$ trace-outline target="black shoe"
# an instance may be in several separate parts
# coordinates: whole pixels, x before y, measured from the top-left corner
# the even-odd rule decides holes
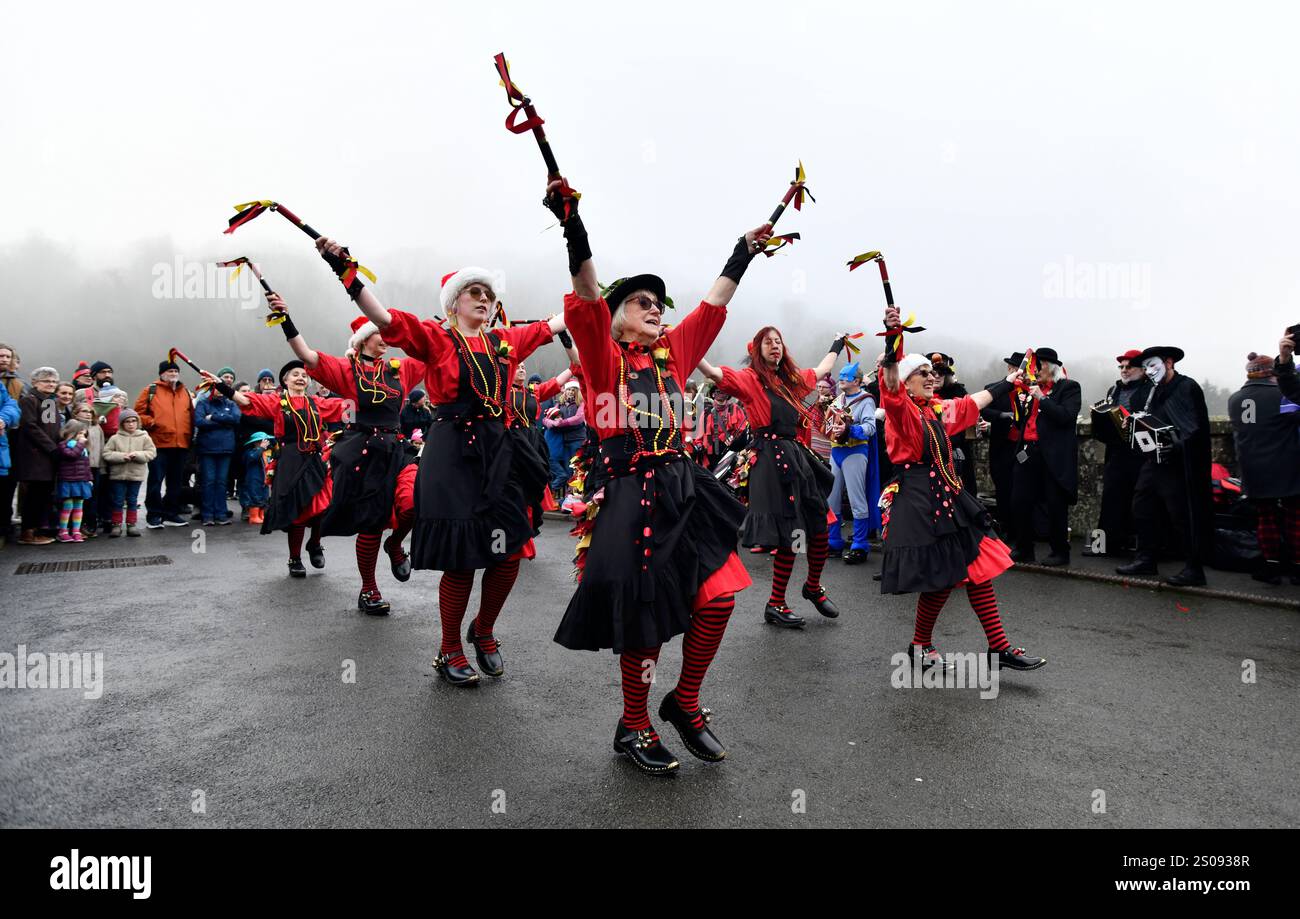
[[[390,604],[379,595],[378,591],[372,591],[362,590],[358,598],[358,609],[368,615],[377,616],[387,616],[390,611]]]
[[[999,668],[1021,671],[1037,670],[1047,663],[1045,659],[1027,655],[1024,648],[1012,648],[1001,652],[989,651],[990,664],[996,662]]]
[[[1138,556],[1134,561],[1128,564],[1116,567],[1116,573],[1122,575],[1158,575],[1158,569],[1154,560],[1148,557],[1142,556]]]
[[[659,716],[673,725],[677,730],[684,745],[697,758],[710,762],[719,762],[727,756],[726,751],[708,726],[711,720],[711,712],[703,707],[700,711],[705,725],[699,728],[694,727],[691,716],[683,710],[676,699],[675,692],[670,692],[662,701],[659,710]]]
[[[872,575],[872,581],[883,581],[883,573],[878,572]]]
[[[325,563],[322,544],[318,543],[308,543],[306,547],[311,565],[315,568],[322,569],[325,567]]]
[[[446,682],[452,685],[465,687],[478,685],[480,681],[480,675],[467,663],[463,666],[452,665],[450,656],[446,654],[440,654],[433,662],[435,668]]]
[[[827,552],[827,558],[841,558],[845,550],[843,546],[839,548],[832,548],[828,547]]]
[[[765,607],[764,618],[766,622],[785,628],[802,628],[805,624],[805,620],[795,614],[787,607],[774,605],[769,603]]]
[[[862,564],[866,562],[868,558],[868,554],[867,550],[851,548],[843,552],[843,560],[846,565],[853,565]]]
[[[1174,576],[1164,579],[1167,584],[1180,587],[1197,586],[1205,586],[1207,582],[1202,568],[1198,565],[1186,565],[1184,569]]]
[[[1068,553],[1064,554],[1052,553],[1042,561],[1041,565],[1050,567],[1067,566],[1070,564],[1070,557]]]
[[[810,590],[805,583],[801,591],[803,598],[811,601],[819,613],[828,618],[837,618],[840,614],[839,609],[828,597],[824,588],[820,587],[815,591]]]
[[[165,516],[161,519],[162,525],[171,527],[184,526],[189,525],[189,521],[177,515]],[[201,519],[201,514],[197,514],[194,519]]]
[[[1282,584],[1282,579],[1281,574],[1265,569],[1256,572],[1251,575],[1252,579],[1274,586],[1278,586]]]
[[[937,650],[933,645],[922,646],[913,644],[909,646],[908,652],[913,660],[920,660],[923,672],[936,668],[942,673],[954,668]]]
[[[291,557],[288,562],[289,573],[291,577],[302,578],[306,578],[306,570],[302,563],[301,558],[297,557]]]
[[[1017,564],[1036,564],[1036,554],[1034,550],[1023,551],[1019,548],[1011,550],[1010,559]]]
[[[399,547],[398,548],[400,555],[398,559],[394,559],[393,554],[389,551],[386,543],[385,550],[389,556],[391,570],[394,578],[400,582],[408,582],[411,576],[412,568],[411,560],[409,555]]]
[[[485,652],[480,644],[481,639],[475,633],[474,619],[471,619],[467,633],[467,639],[474,648],[478,665],[481,670],[489,676],[498,677],[502,676],[504,672],[503,659],[499,651],[500,643],[496,642],[497,650]]]
[[[652,729],[634,731],[625,727],[621,719],[617,724],[613,747],[616,752],[626,757],[641,771],[655,775],[671,775],[679,769],[679,763],[673,753],[667,749]]]

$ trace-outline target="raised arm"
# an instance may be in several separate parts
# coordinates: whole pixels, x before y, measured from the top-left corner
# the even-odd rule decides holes
[[[815,378],[819,379],[830,373],[845,345],[849,333],[840,333],[834,340],[828,352],[813,370]]]
[[[723,377],[723,373],[721,369],[712,365],[705,359],[701,359],[697,366],[705,378],[712,381],[716,384],[721,384]]]
[[[569,255],[569,267],[574,293],[583,300],[592,301],[599,299],[600,289],[589,243],[587,232],[578,211],[578,198],[571,196],[562,196],[561,189],[567,187],[567,182],[557,178],[548,184],[543,204],[561,221]]]
[[[771,225],[765,224],[747,232],[738,239],[735,247],[721,274],[715,281],[705,297],[705,302],[724,308],[731,300],[748,265],[757,254],[764,249],[772,234]]]
[[[281,314],[284,318],[280,326],[291,349],[297,358],[302,361],[307,369],[315,369],[319,360],[319,354],[308,346],[304,338],[296,328],[287,310],[287,306],[281,296],[277,293],[268,294],[268,302],[272,311]]]
[[[345,288],[363,314],[382,332],[388,327],[392,320],[390,313],[370,290],[361,283],[360,279],[355,277]],[[337,275],[341,275],[348,267],[344,259],[348,255],[346,247],[329,238],[321,237],[316,242],[318,250]]]

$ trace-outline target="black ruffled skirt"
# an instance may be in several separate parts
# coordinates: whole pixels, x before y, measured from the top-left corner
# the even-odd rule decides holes
[[[833,485],[833,474],[822,460],[793,439],[761,434],[756,439],[756,459],[748,473],[748,512],[741,531],[741,545],[789,549],[796,540],[796,531],[802,531],[803,541],[827,531],[828,495]]]
[[[970,567],[981,555],[989,537],[1004,551],[1005,547],[996,541],[991,518],[986,508],[967,491],[953,493],[931,465],[914,463],[898,469],[899,490],[892,499],[883,547],[882,593],[907,593],[937,591],[952,587],[967,578]]]
[[[333,482],[333,497],[322,521],[322,536],[351,536],[360,533],[377,533],[387,528],[391,520],[393,498],[399,472],[410,462],[405,443],[396,433],[356,428],[347,431],[336,440],[331,455],[331,471]]]
[[[543,430],[520,425],[508,429],[509,436],[514,439],[516,455],[514,473],[522,492],[531,518],[533,536],[539,532],[543,519],[542,502],[550,480],[549,457]]]
[[[415,489],[415,519],[411,553],[413,568],[435,570],[476,570],[510,559],[534,534],[526,509],[526,488],[538,479],[537,458],[533,450],[519,449],[522,441],[509,433],[501,420],[474,417],[464,418],[438,417],[426,433]]]
[[[688,630],[697,593],[708,578],[724,567],[736,548],[737,534],[744,517],[744,508],[709,472],[679,453],[668,462],[651,469],[607,480],[578,585],[555,635],[555,642],[573,650],[623,650],[655,647]]]
[[[323,497],[319,497],[328,480],[328,469],[320,454],[299,452],[293,444],[282,447],[276,462],[269,499],[260,533],[266,535],[278,530],[286,531],[296,524]]]

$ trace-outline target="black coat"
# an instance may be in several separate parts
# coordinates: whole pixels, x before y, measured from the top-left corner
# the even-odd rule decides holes
[[[1278,385],[1270,379],[1250,380],[1229,398],[1229,414],[1234,431],[1237,454],[1245,495],[1253,499],[1280,498],[1300,495],[1300,442],[1297,435],[1300,430],[1300,412],[1281,413],[1280,406],[1283,395]]]
[[[1078,477],[1078,452],[1077,421],[1082,405],[1081,385],[1071,379],[1062,379],[1055,382],[1051,392],[1038,402],[1036,426],[1039,448],[1053,480],[1067,492],[1071,505],[1077,501]]]
[[[22,415],[19,427],[10,434],[12,467],[11,473],[20,481],[46,482],[56,480],[60,418],[54,396],[45,396],[33,389],[21,396],[19,403]],[[43,417],[48,417],[49,421],[42,421]]]
[[[428,406],[428,401],[426,400],[418,407],[408,402],[402,409],[400,415],[400,425],[403,435],[409,439],[415,429],[419,429],[427,435],[433,422],[433,415]]]

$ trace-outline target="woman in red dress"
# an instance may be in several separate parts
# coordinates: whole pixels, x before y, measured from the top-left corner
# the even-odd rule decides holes
[[[357,609],[370,615],[388,615],[391,605],[381,595],[376,578],[376,564],[383,534],[393,515],[393,498],[401,469],[417,460],[401,432],[400,413],[407,394],[425,377],[425,365],[417,359],[383,358],[388,347],[375,325],[362,315],[351,322],[352,334],[343,358],[313,350],[298,331],[278,294],[269,296],[271,309],[284,316],[280,326],[288,343],[311,377],[350,405],[345,431],[334,440],[331,451],[332,500],[321,523],[321,536],[356,536],[356,560],[361,583]],[[398,529],[385,545],[394,575],[401,582],[410,578],[410,559],[401,548],[405,533]]]
[[[719,390],[740,399],[751,428],[754,459],[748,473],[747,498],[748,510],[741,534],[741,545],[774,551],[772,588],[764,612],[765,622],[784,628],[802,628],[806,622],[786,605],[786,588],[793,568],[796,551],[807,552],[808,576],[801,593],[823,617],[836,618],[840,613],[819,582],[827,557],[827,497],[833,485],[832,471],[803,442],[812,419],[803,401],[815,388],[817,380],[832,369],[844,346],[845,335],[838,336],[817,367],[800,369],[787,353],[781,333],[772,325],[760,329],[749,344],[750,365],[742,368],[716,367],[703,360],[699,366],[706,378],[713,380]]]
[[[481,607],[464,635],[474,647],[479,667],[490,675],[501,676],[505,670],[493,629],[536,531],[527,508],[538,503],[547,481],[547,465],[524,437],[508,432],[516,423],[509,405],[509,387],[515,366],[565,327],[562,318],[511,327],[488,328],[501,290],[501,278],[486,269],[467,267],[443,277],[439,298],[448,321],[424,320],[408,312],[388,309],[355,277],[346,289],[386,342],[425,364],[425,387],[435,419],[425,435],[415,487],[415,523],[411,552],[413,568],[443,571],[438,590],[443,640],[434,666],[448,683],[465,687],[478,685],[481,677],[465,656],[461,630],[476,570],[483,570]],[[322,255],[341,278],[346,276],[346,249],[328,238],[316,241]]]
[[[244,414],[272,420],[276,451],[270,497],[261,528],[262,535],[284,529],[288,534],[290,576],[302,578],[307,575],[300,556],[305,532],[310,527],[310,538],[306,545],[312,567],[324,568],[324,553],[320,543],[322,517],[332,498],[332,485],[327,466],[329,450],[326,425],[342,421],[349,405],[343,399],[306,396],[309,379],[301,360],[292,360],[282,367],[279,375],[282,391],[267,393],[237,392],[227,384],[209,374],[204,374],[222,393],[236,402]]]
[[[988,510],[965,489],[953,465],[950,436],[978,423],[980,410],[1010,392],[1019,370],[983,391],[945,401],[934,397],[941,378],[922,355],[912,353],[895,362],[881,362],[878,376],[889,457],[897,474],[885,491],[888,503],[884,521],[882,593],[919,593],[914,634],[909,653],[921,660],[923,669],[948,666],[931,641],[934,625],[952,589],[962,584],[985,632],[991,657],[1003,668],[1031,671],[1046,664],[1044,659],[1026,655],[1024,648],[1013,648],[1003,628],[991,580],[1012,566],[1008,548],[996,537]],[[899,311],[892,306],[885,313],[886,330],[899,329]]]
[[[691,754],[707,761],[720,761],[727,753],[710,729],[708,712],[699,703],[700,687],[719,646],[738,591],[751,582],[735,553],[736,537],[745,509],[713,476],[686,455],[682,438],[682,384],[722,329],[728,304],[748,263],[763,246],[771,228],[764,227],[746,234],[701,304],[668,331],[663,326],[664,281],[649,273],[620,279],[602,294],[575,199],[562,200],[559,181],[548,188],[547,206],[562,220],[574,290],[564,298],[564,316],[582,357],[589,422],[600,441],[584,483],[590,527],[579,559],[580,581],[555,635],[557,643],[574,650],[612,649],[621,656],[623,711],[613,740],[614,748],[647,774],[668,775],[680,766],[651,725],[646,700],[661,645],[683,633],[683,669],[676,688],[664,698],[658,714],[674,725]]]

